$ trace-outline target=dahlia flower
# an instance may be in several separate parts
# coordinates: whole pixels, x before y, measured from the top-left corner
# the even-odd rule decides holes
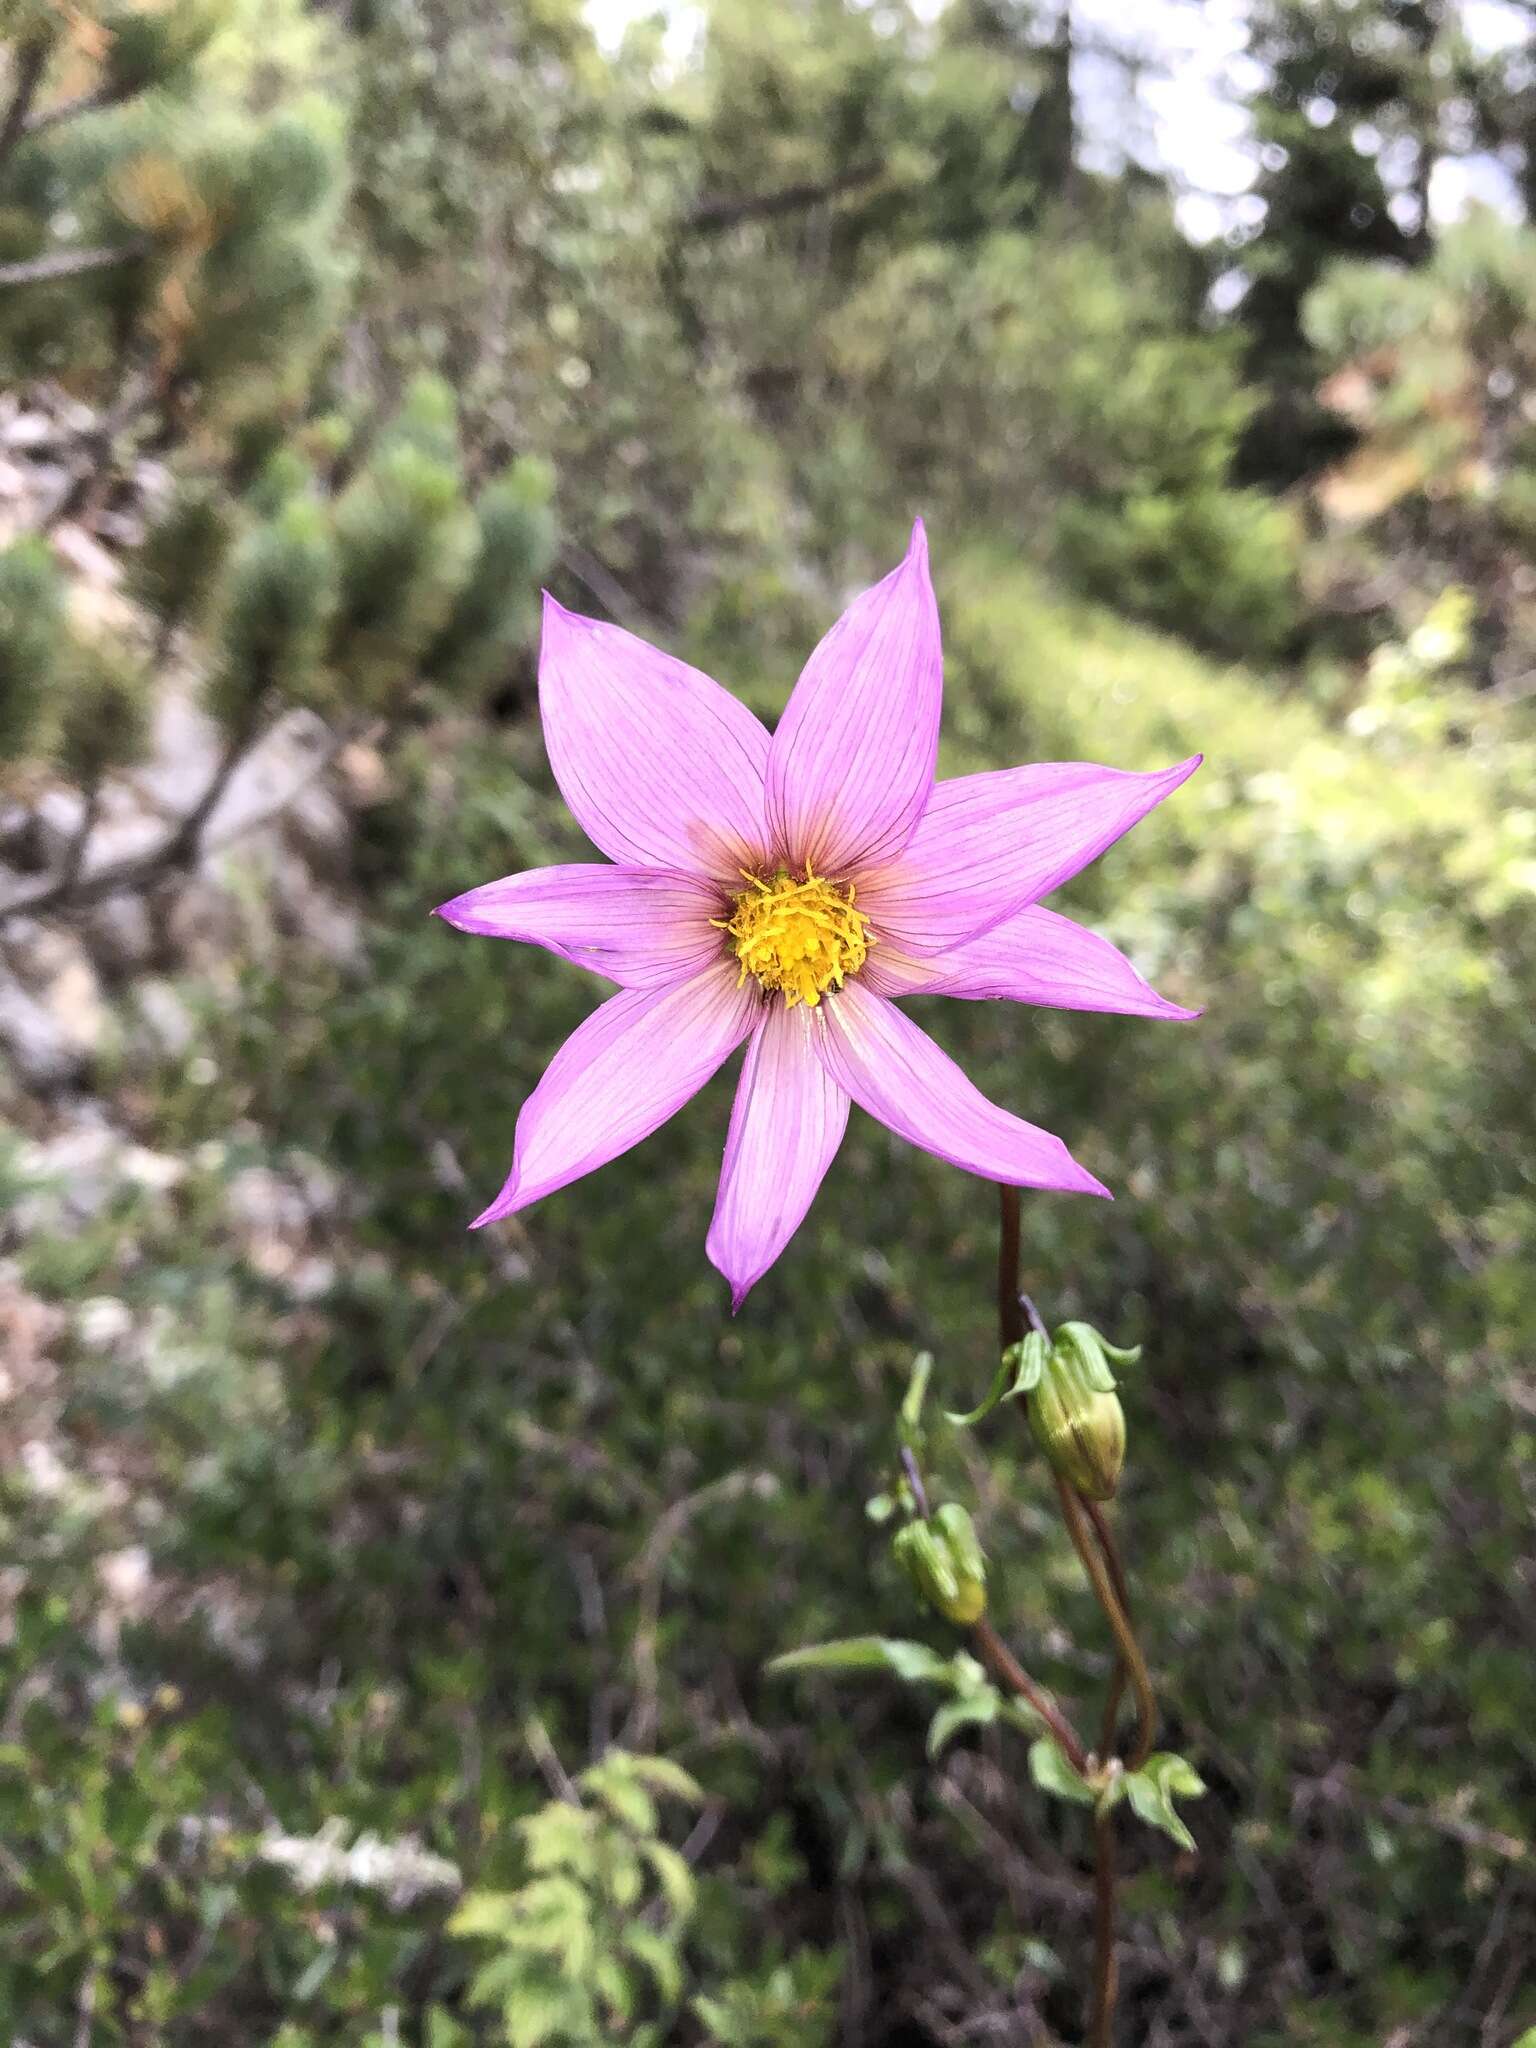
[[[1113,944],[1040,903],[1187,779],[1201,757],[1149,774],[1081,763],[1047,763],[935,782],[942,686],[939,620],[919,521],[903,563],[850,606],[811,655],[774,733],[709,677],[615,626],[572,614],[546,595],[539,680],[540,715],[551,768],[568,807],[606,862],[549,866],[488,883],[444,903],[437,913],[461,930],[539,945],[619,986],[563,1044],[519,1114],[511,1173],[474,1228],[508,1217],[628,1151],[674,1114],[745,1043],[707,1250],[739,1305],[802,1222],[842,1139],[851,1100],[904,1139],[971,1173],[1010,1185],[1108,1195],[1056,1136],[993,1104],[896,1003],[926,993],[1182,1020],[1197,1014],[1161,998]]]

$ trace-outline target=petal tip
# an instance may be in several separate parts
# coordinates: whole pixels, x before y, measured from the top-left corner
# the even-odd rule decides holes
[[[541,591],[542,603],[542,626],[546,634],[553,630],[569,631],[594,623],[583,616],[568,609],[546,589]]]
[[[435,918],[439,918],[454,929],[468,931],[474,929],[465,922],[461,907],[475,892],[470,890],[431,909],[429,915]]]
[[[512,1214],[519,1206],[515,1174],[490,1204],[472,1220],[467,1227],[473,1231],[477,1231]]]
[[[907,554],[909,560],[915,559],[926,564],[928,554],[928,544],[925,523],[919,514],[914,518],[910,534]]]

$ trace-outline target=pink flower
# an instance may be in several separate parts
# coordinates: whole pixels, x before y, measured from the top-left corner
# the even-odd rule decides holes
[[[1014,1185],[1108,1195],[1056,1137],[992,1104],[892,999],[921,992],[1164,1018],[1196,1016],[1161,998],[1109,942],[1040,904],[1193,773],[1200,757],[1145,775],[1082,763],[1045,764],[934,782],[942,693],[939,623],[920,521],[901,565],[849,607],[811,655],[774,733],[710,678],[614,626],[573,615],[546,596],[539,687],[544,736],[555,777],[571,812],[609,863],[551,866],[485,884],[439,909],[459,929],[537,944],[620,985],[560,1048],[518,1117],[512,1173],[475,1227],[513,1214],[629,1150],[675,1113],[746,1042],[707,1249],[739,1305],[800,1225],[843,1137],[850,1099],[902,1137],[971,1173]]]

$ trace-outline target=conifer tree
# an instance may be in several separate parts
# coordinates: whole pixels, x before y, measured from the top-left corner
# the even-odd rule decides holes
[[[66,778],[90,793],[141,749],[157,666],[177,651],[223,736],[213,777],[157,849],[110,870],[94,870],[82,842],[57,873],[0,907],[0,915],[108,893],[198,858],[204,826],[243,756],[285,709],[307,705],[333,722],[338,741],[363,718],[399,720],[424,682],[473,699],[492,683],[531,624],[531,595],[553,544],[548,470],[519,462],[472,500],[454,395],[441,380],[418,379],[394,410],[361,412],[334,375],[349,299],[346,125],[335,103],[290,87],[244,20],[243,0],[146,0],[112,10],[16,4],[0,19],[9,57],[9,101],[0,120],[0,364],[13,380],[55,378],[92,409],[66,450],[67,485],[0,560],[0,756]],[[74,631],[48,533],[65,520],[87,521],[138,449],[169,459],[169,479],[123,567],[126,588],[148,615],[147,647]]]

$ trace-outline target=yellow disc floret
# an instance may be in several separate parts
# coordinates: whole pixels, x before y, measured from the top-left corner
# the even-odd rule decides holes
[[[853,885],[842,888],[807,871],[801,880],[782,870],[769,879],[744,873],[748,886],[735,900],[732,916],[716,921],[728,935],[741,965],[741,980],[752,974],[767,992],[782,992],[789,1007],[801,1002],[814,1007],[829,988],[841,987],[846,977],[862,968],[873,940],[868,919],[855,908]]]

